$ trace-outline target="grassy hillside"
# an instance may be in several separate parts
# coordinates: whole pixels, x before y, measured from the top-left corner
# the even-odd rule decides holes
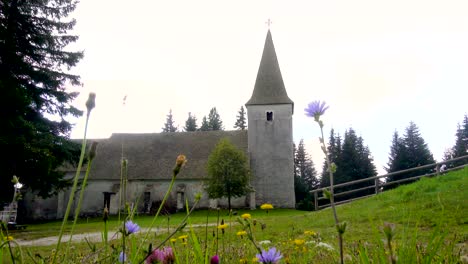
[[[345,252],[350,263],[388,262],[388,247],[381,241],[385,237],[381,229],[386,221],[395,225],[395,235],[392,244],[398,258],[398,263],[457,263],[462,255],[467,255],[468,229],[468,168],[433,178],[424,178],[417,182],[394,189],[369,198],[338,206],[337,211],[340,221],[346,221],[348,225],[345,235]],[[197,211],[191,217],[191,223],[203,225],[194,230],[203,245],[208,237],[207,249],[214,255],[215,246],[213,234],[218,233],[220,244],[218,253],[224,259],[223,263],[239,263],[240,259],[251,259],[255,254],[255,249],[247,239],[235,235],[242,227],[235,221],[242,213],[250,213],[257,223],[253,233],[257,241],[270,240],[270,244],[263,247],[274,246],[281,250],[284,256],[282,263],[329,263],[338,261],[336,231],[331,210],[327,209],[316,212],[275,209],[268,212],[260,210],[241,210],[230,216],[227,211]],[[60,222],[51,222],[44,224],[30,225],[26,231],[11,233],[16,239],[56,235]],[[102,231],[102,220],[98,219],[83,220],[76,228],[76,233],[97,231]],[[175,226],[185,214],[179,213],[169,217],[161,216],[157,222],[159,227]],[[182,256],[191,254],[192,248],[174,242],[173,247]],[[146,216],[136,216],[133,220],[143,227],[147,227],[153,218]],[[216,226],[218,216],[230,225],[222,236]],[[168,236],[166,231],[161,231],[151,236],[154,244]],[[39,250],[43,256],[53,248],[49,247],[31,248],[32,252]],[[319,246],[320,241],[336,248],[331,250]],[[74,245],[84,251],[88,250],[85,243]],[[175,236],[190,234],[187,227]],[[116,231],[118,223],[115,219],[110,224]],[[305,231],[314,231],[316,235],[304,234]],[[207,222],[215,225],[205,227]]]

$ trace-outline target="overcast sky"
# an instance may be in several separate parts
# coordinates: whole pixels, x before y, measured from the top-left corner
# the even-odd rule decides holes
[[[119,132],[141,133],[160,132],[168,113],[172,109],[176,124],[182,129],[189,111],[196,115],[199,123],[213,106],[218,109],[226,130],[233,129],[237,111],[251,97],[268,27],[265,22],[269,19],[273,22],[270,27],[287,92],[296,105],[293,118],[294,140],[304,139],[318,171],[322,166],[323,156],[318,145],[319,128],[312,119],[304,116],[304,109],[309,101],[324,100],[331,106],[323,118],[327,137],[331,128],[342,134],[351,126],[369,147],[380,174],[387,161],[392,135],[396,129],[402,135],[410,121],[414,121],[436,159],[441,160],[444,150],[454,144],[457,125],[468,111],[468,1],[353,0],[333,1],[158,1],[82,0],[72,16],[78,20],[74,31],[81,38],[70,48],[84,50],[86,56],[73,71],[81,75],[84,86],[70,88],[82,92],[74,104],[82,110],[90,90],[97,94],[96,107],[92,114],[88,132],[89,138],[103,138]],[[75,139],[83,136],[84,119],[72,120],[76,125],[71,135]],[[121,104],[127,94],[126,105]]]

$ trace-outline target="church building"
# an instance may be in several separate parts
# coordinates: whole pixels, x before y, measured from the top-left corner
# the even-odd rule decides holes
[[[206,168],[208,157],[220,139],[227,138],[248,157],[251,174],[251,185],[255,191],[243,197],[232,199],[231,203],[234,208],[254,208],[264,203],[269,203],[278,208],[295,208],[295,202],[293,168],[294,166],[292,117],[294,109],[294,104],[287,94],[273,43],[271,32],[268,31],[256,80],[251,98],[246,102],[248,125],[248,130],[225,131],[202,131],[192,132],[128,134],[124,133],[112,134],[110,138],[88,141],[98,141],[98,151],[92,165],[80,213],[85,216],[100,216],[105,206],[109,207],[111,215],[118,212],[120,196],[125,195],[130,206],[137,206],[138,213],[150,213],[158,206],[169,186],[176,157],[180,154],[186,155],[188,161],[177,178],[173,189],[167,202],[167,208],[182,209],[187,198],[189,205],[193,204],[196,193],[201,192],[203,197],[197,206],[201,208],[216,207],[227,207],[227,199],[210,200],[204,189],[204,180],[207,175]],[[63,218],[71,190],[66,190],[53,197],[45,199],[31,195],[26,195],[24,205],[28,216],[35,219],[58,219]],[[126,184],[126,194],[121,194],[121,158],[128,160],[128,180]],[[76,172],[70,169],[65,177],[72,178]]]

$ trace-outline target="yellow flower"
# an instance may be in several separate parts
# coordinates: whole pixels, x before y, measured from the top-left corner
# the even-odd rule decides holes
[[[251,218],[251,214],[245,213],[246,214],[242,214],[241,217],[241,218],[246,219],[250,219]]]
[[[223,230],[227,228],[228,226],[228,224],[222,224],[220,225],[216,228]]]
[[[243,258],[239,260],[239,263],[244,264],[245,264],[249,261],[247,259]]]
[[[313,236],[317,234],[313,231],[306,230],[305,232],[304,230],[304,234],[307,235]]]
[[[240,237],[247,235],[247,232],[243,230],[241,231],[239,231],[235,234],[238,236],[242,236]]]
[[[181,242],[184,244],[186,244],[186,241],[188,237],[188,235],[181,235],[183,236],[179,236],[178,239],[183,241]]]
[[[171,237],[170,242],[175,243],[177,240],[178,239],[172,238]]]
[[[260,260],[256,257],[252,258],[252,263],[256,263]]]
[[[9,236],[5,237],[6,241],[13,241],[13,237],[12,236]]]
[[[304,244],[305,242],[305,240],[301,239],[295,239],[294,242],[295,245],[300,246]]]
[[[271,204],[270,204],[267,203],[263,204],[259,207],[264,210],[268,210],[273,209],[273,205]]]

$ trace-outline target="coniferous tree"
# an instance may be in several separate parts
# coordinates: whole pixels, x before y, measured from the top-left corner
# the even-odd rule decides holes
[[[245,130],[247,128],[246,119],[246,114],[243,106],[242,105],[238,113],[236,122],[234,126],[234,128],[236,128],[240,130]]]
[[[307,152],[306,152],[303,140],[301,138],[297,150],[294,145],[295,153],[294,158],[295,164],[294,163],[295,173],[295,191],[297,207],[299,209],[311,210],[313,207],[313,198],[310,192],[312,190],[318,188],[319,184],[317,177],[317,173],[313,163]]]
[[[67,18],[76,8],[77,1],[66,0],[60,1],[48,0],[50,1],[0,1],[0,89],[3,93],[0,97],[0,147],[3,153],[7,153],[0,161],[1,172],[0,177],[0,202],[11,200],[13,189],[10,181],[14,174],[28,187],[41,196],[46,197],[67,184],[63,179],[63,173],[57,172],[56,168],[67,161],[72,162],[79,151],[79,145],[70,142],[68,138],[72,125],[65,119],[70,116],[79,116],[83,113],[70,104],[79,93],[67,91],[66,84],[80,85],[79,76],[71,74],[67,71],[76,65],[83,56],[83,52],[76,52],[66,49],[68,45],[76,41],[78,37],[71,34],[76,20]]]
[[[210,111],[208,117],[208,122],[210,130],[214,131],[219,130],[223,130],[223,127],[221,119],[216,109],[216,107],[213,107]]]
[[[197,131],[198,127],[196,122],[197,120],[194,114],[192,116],[190,111],[188,114],[188,119],[186,120],[184,129],[185,131],[190,132]]]
[[[404,162],[407,159],[406,154],[407,154],[404,143],[402,138],[400,138],[397,131],[395,131],[393,135],[391,148],[390,149],[390,154],[386,169],[387,173],[403,170],[407,168]]]
[[[169,113],[166,118],[166,121],[163,128],[162,127],[162,132],[177,132],[178,129],[177,128],[174,124],[175,122],[173,119],[172,110],[170,109]]]
[[[393,172],[425,165],[435,163],[433,156],[424,140],[421,136],[418,128],[414,122],[410,122],[410,125],[406,129],[404,137],[398,140],[399,142],[399,154],[397,159],[390,160],[388,166],[388,172]],[[387,177],[387,182],[395,181],[433,172],[433,169],[429,168],[427,169],[419,170],[411,172],[397,174]],[[388,185],[387,188],[393,188],[401,184]],[[410,183],[408,182],[404,182],[403,184]]]
[[[335,134],[334,129],[331,129],[327,149],[329,156],[330,163],[331,162],[336,164],[337,166],[340,160],[341,150],[342,152],[341,136],[337,134]],[[330,184],[329,174],[327,161],[325,159],[322,170],[322,172],[320,180],[320,187],[328,187]],[[336,177],[340,178],[339,171],[338,171],[334,173],[334,177],[337,178]]]
[[[464,120],[462,125],[458,125],[458,128],[456,134],[456,140],[455,144],[452,149],[452,158],[462,157],[463,156],[468,155],[468,115],[464,115]],[[464,159],[453,162],[452,166],[456,167],[464,164],[468,163],[468,158]]]
[[[207,119],[205,115],[202,120],[202,125],[201,123],[200,131],[207,131],[211,130],[209,124],[208,120]]]

